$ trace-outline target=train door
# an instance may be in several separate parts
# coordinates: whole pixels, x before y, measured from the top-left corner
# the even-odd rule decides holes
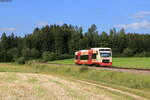
[[[80,60],[81,52],[78,52],[78,57],[77,62],[80,63]]]
[[[89,50],[88,55],[88,64],[92,64],[92,55],[93,51],[91,50]]]

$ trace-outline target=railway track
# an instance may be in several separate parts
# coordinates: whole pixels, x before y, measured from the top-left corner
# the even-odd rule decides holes
[[[150,71],[150,69],[138,68],[133,68],[121,67],[115,67],[113,66],[108,68],[115,69],[122,69],[129,70],[133,70],[146,71]],[[105,66],[105,68],[106,68],[106,67]]]
[[[93,68],[97,69],[101,69],[110,70],[122,72],[129,72],[143,74],[150,74],[150,69],[137,68],[133,68],[121,67],[116,67],[112,66],[110,67],[97,67],[99,68],[95,67]]]
[[[81,67],[82,66],[87,67],[91,69],[97,69],[110,70],[121,72],[129,72],[143,74],[150,74],[150,69],[139,68],[135,68],[121,67],[117,67],[113,66],[109,67],[102,67],[104,66],[97,67],[93,65],[93,66],[86,65],[82,65],[70,64],[64,64],[50,63],[46,63],[46,64],[50,65],[61,66],[67,66],[78,67],[76,66]],[[41,63],[44,64],[45,64],[45,63]]]

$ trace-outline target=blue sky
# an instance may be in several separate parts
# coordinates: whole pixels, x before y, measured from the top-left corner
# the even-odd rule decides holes
[[[98,28],[98,31],[104,31],[108,32],[110,28],[116,27],[117,29],[124,28],[125,28],[127,32],[149,33],[150,33],[150,0],[13,0],[10,2],[0,2],[0,33],[5,32],[9,34],[13,32],[17,35],[24,36],[22,35],[32,33],[35,27],[40,27],[45,25],[46,24],[58,24],[60,25],[64,23],[76,25],[84,27],[84,31],[87,31],[88,27],[92,24],[96,24]]]

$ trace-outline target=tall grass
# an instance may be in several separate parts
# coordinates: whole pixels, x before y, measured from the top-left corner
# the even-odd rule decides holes
[[[43,73],[41,72],[47,73],[51,73],[60,75],[69,76],[73,76],[78,78],[82,78],[92,80],[99,82],[105,82],[111,84],[119,85],[124,86],[131,88],[138,89],[146,90],[150,91],[150,74],[140,74],[120,72],[104,70],[100,69],[98,70],[92,69],[88,69],[90,68],[84,66],[78,67],[64,66],[60,66],[44,65],[39,65],[34,64],[36,65],[32,65],[33,68],[37,70],[38,73]]]

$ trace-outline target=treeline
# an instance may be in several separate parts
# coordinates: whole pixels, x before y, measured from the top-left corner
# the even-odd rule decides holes
[[[63,24],[65,25],[52,25],[48,26],[48,25],[42,28],[36,28],[33,32],[32,34],[26,35],[23,37],[16,36],[12,33],[11,35],[7,36],[4,32],[1,37],[0,44],[0,62],[7,62],[14,61],[19,60],[17,61],[23,60],[36,59],[43,58],[44,60],[48,60],[63,59],[73,57],[74,52],[78,50],[84,49],[88,49],[94,47],[108,47],[112,48],[113,52],[113,56],[119,56],[117,57],[124,56],[150,56],[150,34],[146,34],[126,33],[124,29],[119,30],[121,31],[116,31],[115,27],[112,30],[111,28],[109,33],[104,32],[98,33],[97,28],[94,24],[90,26],[87,32],[83,31],[82,27],[79,27],[71,25]]]

